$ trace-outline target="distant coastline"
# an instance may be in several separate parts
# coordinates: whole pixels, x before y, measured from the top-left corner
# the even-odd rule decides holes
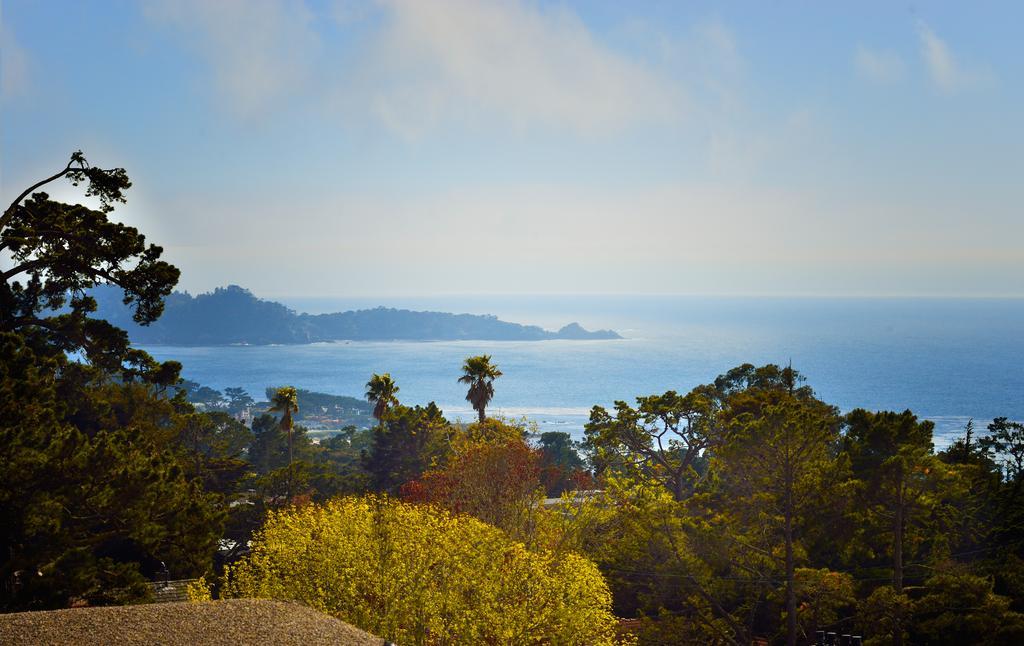
[[[554,332],[534,325],[524,325],[500,320],[495,316],[398,309],[382,307],[316,315],[295,312],[281,303],[260,299],[242,287],[232,285],[195,296],[177,291],[166,298],[164,314],[150,326],[140,326],[132,321],[130,308],[121,302],[121,290],[107,286],[98,287],[91,292],[98,305],[97,315],[128,331],[131,342],[147,345],[193,346],[298,345],[325,342],[354,341],[493,341],[606,340],[623,338],[613,330],[589,331],[573,321]]]

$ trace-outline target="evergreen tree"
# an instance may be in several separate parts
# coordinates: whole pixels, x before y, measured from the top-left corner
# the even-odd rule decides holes
[[[753,540],[743,542],[770,555],[782,568],[784,588],[787,644],[794,645],[800,640],[796,574],[801,552],[802,528],[806,526],[814,509],[820,505],[831,477],[836,472],[835,459],[839,420],[835,409],[808,395],[798,396],[793,389],[765,389],[754,387],[730,396],[725,412],[730,440],[715,452],[717,472],[725,487],[724,492],[731,503],[727,513],[737,515],[756,534],[769,540],[759,548]]]
[[[176,576],[198,576],[209,569],[224,517],[214,496],[204,493],[198,481],[188,479],[172,447],[135,426],[118,426],[86,431],[72,423],[75,412],[59,394],[62,389],[58,360],[38,357],[17,334],[0,334],[0,462],[0,554],[4,555],[0,571],[0,608],[7,610],[62,607],[74,603],[123,603],[147,597],[143,575],[153,575],[163,561]],[[94,410],[109,407],[108,389],[79,391],[78,400],[89,398]]]
[[[167,386],[175,381],[181,365],[174,362],[159,364],[143,351],[130,347],[126,333],[103,320],[89,317],[96,308],[96,301],[86,292],[98,284],[113,284],[122,290],[124,304],[133,306],[133,321],[145,325],[157,319],[163,310],[163,298],[170,294],[179,276],[178,269],[160,259],[162,247],[147,243],[138,230],[108,219],[115,203],[125,201],[124,193],[131,185],[123,168],[107,170],[90,166],[80,151],[73,154],[66,168],[24,190],[0,216],[0,251],[13,262],[11,267],[3,267],[0,285],[0,331],[21,333],[35,352],[45,356],[80,351],[91,365],[128,379],[139,378]],[[100,199],[100,210],[53,201],[46,193],[34,191],[64,177],[76,185],[86,183],[85,194]]]
[[[442,461],[448,450],[452,429],[439,408],[432,402],[425,407],[417,406],[411,408],[399,405],[391,410],[374,431],[372,447],[362,458],[363,466],[371,477],[374,489],[380,492],[397,493],[402,485],[418,478],[429,468]]]
[[[97,304],[87,291],[101,283],[119,287],[138,324],[155,321],[178,277],[178,270],[160,259],[162,248],[147,243],[137,230],[108,219],[114,203],[121,202],[130,183],[124,170],[92,168],[78,151],[64,169],[24,190],[0,216],[0,257],[10,261],[0,274],[0,499],[0,607],[5,610],[63,606],[75,603],[122,603],[146,597],[145,575],[152,575],[163,561],[175,576],[199,575],[209,569],[223,523],[219,497],[204,492],[199,478],[191,479],[181,463],[186,453],[179,441],[179,416],[191,409],[181,398],[169,399],[166,388],[176,382],[180,364],[160,363],[129,345],[126,332],[91,316]],[[85,195],[100,198],[99,210],[54,201],[36,189],[63,178],[86,185]]]

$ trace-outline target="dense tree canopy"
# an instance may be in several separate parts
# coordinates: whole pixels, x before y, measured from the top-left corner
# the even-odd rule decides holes
[[[206,493],[198,480],[189,479],[169,438],[174,429],[152,421],[158,411],[174,414],[148,386],[128,394],[129,386],[83,387],[59,376],[58,360],[38,357],[17,334],[4,333],[0,335],[0,528],[0,552],[3,556],[0,608],[60,607],[73,602],[96,603],[125,602],[149,594],[142,575],[153,575],[164,561],[177,576],[198,575],[209,569],[223,520],[214,496]],[[75,398],[62,398],[72,388]]]
[[[578,443],[573,440],[569,433],[562,432],[545,432],[540,434],[537,444],[539,450],[542,481],[549,496],[560,496],[563,492],[575,488],[578,483],[591,481],[589,475],[585,469],[586,465],[578,453]]]
[[[390,410],[374,430],[372,448],[363,455],[363,466],[372,478],[374,490],[396,495],[403,484],[420,477],[426,470],[442,461],[449,450],[453,429],[435,404],[431,402],[426,406],[398,406]]]
[[[615,416],[597,408],[588,427],[587,449],[603,493],[583,505],[591,509],[577,515],[580,548],[596,561],[610,583],[617,614],[641,618],[637,633],[644,643],[747,643],[759,636],[778,643],[807,643],[818,630],[862,633],[869,643],[1015,643],[1024,607],[1020,503],[1016,502],[1012,428],[1006,420],[994,420],[986,437],[974,438],[971,427],[943,453],[933,453],[931,424],[909,413],[854,411],[844,416],[820,400],[794,369],[744,364],[693,391],[709,401],[709,422],[720,434],[702,450],[700,476],[677,500],[670,469],[686,456],[686,443],[657,446],[657,435],[673,428],[655,415],[645,419],[643,409],[679,396],[639,398],[637,410],[618,402]],[[984,607],[993,619],[973,612]]]

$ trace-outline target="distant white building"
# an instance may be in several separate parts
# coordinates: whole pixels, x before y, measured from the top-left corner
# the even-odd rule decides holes
[[[597,497],[603,494],[604,490],[576,490],[568,493],[572,494],[567,501],[561,497],[549,498],[545,498],[543,505],[546,508],[551,508],[559,506],[567,502],[570,504],[579,504]]]
[[[251,426],[253,419],[252,411],[250,407],[246,407],[235,414],[234,418],[248,427]]]

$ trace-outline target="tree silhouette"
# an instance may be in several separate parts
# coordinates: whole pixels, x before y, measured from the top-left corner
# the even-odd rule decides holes
[[[289,467],[291,467],[293,456],[293,426],[292,413],[298,411],[297,396],[297,392],[294,387],[286,386],[277,389],[271,401],[271,406],[269,410],[272,412],[280,412],[282,415],[280,425],[287,432],[288,438],[289,460]]]
[[[131,185],[123,168],[103,169],[90,166],[79,150],[61,171],[26,188],[0,216],[0,257],[6,256],[12,265],[0,267],[0,331],[16,332],[25,336],[35,348],[48,347],[56,354],[81,351],[92,365],[132,380],[135,376],[166,386],[176,381],[180,363],[157,364],[146,352],[130,347],[126,333],[108,322],[88,316],[96,310],[96,301],[87,291],[99,284],[111,284],[123,289],[123,303],[134,306],[133,321],[145,326],[158,318],[179,276],[179,270],[161,259],[162,247],[147,243],[137,229],[109,220],[113,202],[125,202],[124,193]],[[85,195],[99,198],[100,210],[53,201],[37,188],[66,177],[75,185],[86,182]]]
[[[380,423],[387,411],[398,404],[397,395],[399,388],[391,377],[389,373],[379,374],[374,373],[366,385],[366,400],[375,405],[372,414]]]
[[[485,408],[494,396],[493,381],[502,375],[501,371],[490,362],[491,355],[480,355],[467,358],[462,366],[463,374],[458,381],[469,385],[466,398],[477,412],[481,423],[485,421]]]

